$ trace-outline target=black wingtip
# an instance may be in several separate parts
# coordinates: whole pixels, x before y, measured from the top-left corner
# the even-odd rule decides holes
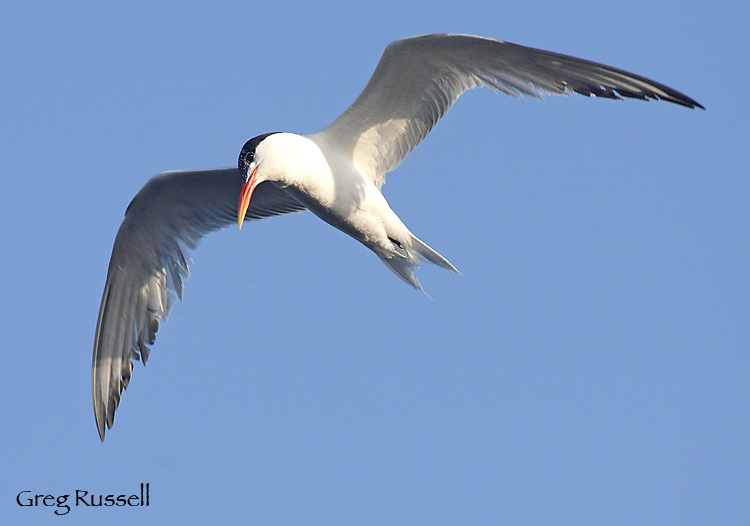
[[[662,100],[670,102],[692,109],[698,108],[704,110],[705,110],[705,107],[693,99],[679,92],[670,93],[671,97],[672,98],[658,97]]]
[[[97,415],[96,416],[96,421],[98,433],[100,438],[101,442],[104,442],[105,436],[105,425],[103,420]]]
[[[675,103],[692,109],[699,108],[705,111],[705,107],[693,99],[684,94],[671,89],[672,88],[667,88],[666,92],[669,96],[669,98],[663,97],[657,97],[663,100]]]

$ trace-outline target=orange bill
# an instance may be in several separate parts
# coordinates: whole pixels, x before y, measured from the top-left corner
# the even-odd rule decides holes
[[[248,181],[243,184],[239,204],[238,221],[239,229],[241,229],[253,192],[258,183],[256,176],[258,167],[257,164],[248,180]]]

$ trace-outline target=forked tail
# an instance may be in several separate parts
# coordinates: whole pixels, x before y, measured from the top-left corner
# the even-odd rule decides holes
[[[456,273],[460,273],[450,262],[430,247],[415,236],[411,235],[410,242],[398,246],[395,253],[386,255],[378,255],[384,264],[405,282],[424,293],[424,290],[415,276],[414,270],[418,267],[420,259]]]

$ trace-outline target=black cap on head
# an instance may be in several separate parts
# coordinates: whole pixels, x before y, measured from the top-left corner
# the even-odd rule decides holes
[[[264,134],[255,137],[246,142],[241,151],[238,161],[238,167],[240,174],[246,182],[250,174],[246,168],[251,164],[254,159],[256,149],[259,143],[269,136],[278,132],[272,132]]]

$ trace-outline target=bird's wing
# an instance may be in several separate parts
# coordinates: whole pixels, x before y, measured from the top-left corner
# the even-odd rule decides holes
[[[393,42],[386,49],[376,69],[364,90],[352,105],[328,127],[317,134],[323,140],[349,155],[359,171],[381,187],[386,173],[396,168],[410,152],[414,150],[463,92],[476,87],[487,86],[512,96],[568,95],[572,92],[590,96],[613,98],[661,99],[689,107],[703,107],[692,99],[662,84],[615,68],[568,56],[475,36],[438,34],[409,38]]]
[[[214,170],[166,172],[155,176],[142,188],[129,205],[115,240],[99,314],[95,336],[92,365],[92,390],[94,410],[100,438],[104,440],[105,426],[111,428],[123,388],[127,388],[133,367],[131,357],[146,363],[161,320],[166,320],[175,297],[183,298],[183,279],[188,277],[189,250],[196,248],[201,238],[208,233],[236,222],[242,179],[236,168]],[[303,210],[304,206],[271,183],[261,183],[256,189],[245,219],[256,219]]]

